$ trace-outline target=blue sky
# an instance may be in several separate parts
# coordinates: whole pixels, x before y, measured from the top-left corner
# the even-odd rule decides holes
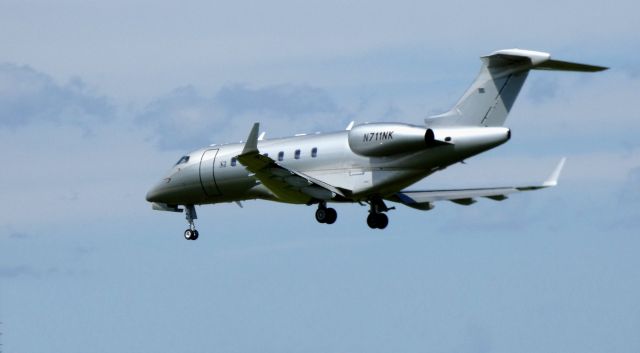
[[[0,339],[5,352],[255,352],[425,352],[538,352],[542,351],[633,352],[640,350],[639,260],[640,198],[640,108],[636,103],[640,89],[638,2],[619,0],[600,3],[540,1],[535,4],[504,1],[430,3],[406,1],[385,2],[209,1],[15,1],[0,2],[0,187]],[[353,120],[422,122],[423,117],[444,111],[458,99],[478,71],[480,55],[511,47],[548,51],[556,58],[609,66],[611,70],[596,74],[532,72],[506,123],[514,133],[510,143],[419,183],[418,188],[486,185],[543,180],[562,156],[569,158],[558,188],[514,196],[500,203],[484,199],[469,208],[443,202],[427,213],[401,207],[390,213],[391,224],[383,233],[366,228],[366,207],[338,204],[338,222],[331,227],[315,223],[314,208],[248,201],[243,209],[231,204],[199,207],[198,242],[183,241],[184,216],[152,211],[143,198],[147,190],[183,153],[210,143],[243,140],[253,121],[260,121],[268,136],[341,129]]]

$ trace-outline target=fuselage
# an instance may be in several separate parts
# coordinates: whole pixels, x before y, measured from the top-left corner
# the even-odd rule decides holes
[[[323,134],[303,135],[262,141],[259,137],[260,123],[254,123],[245,143],[207,146],[182,157],[165,178],[147,193],[147,199],[155,210],[184,212],[189,225],[183,236],[190,241],[199,238],[193,220],[197,218],[195,205],[258,199],[298,204],[317,204],[316,221],[323,224],[333,224],[337,219],[337,211],[326,204],[330,202],[356,202],[370,205],[366,224],[372,229],[386,229],[388,222],[387,211],[392,210],[384,202],[399,203],[415,209],[426,211],[434,207],[433,202],[448,200],[463,205],[472,205],[479,196],[499,201],[515,192],[536,190],[556,185],[564,160],[560,162],[553,174],[542,184],[516,187],[512,186],[485,188],[457,188],[446,190],[404,190],[410,185],[439,170],[497,146],[510,139],[511,131],[503,126],[524,82],[531,70],[545,70],[591,72],[606,70],[605,67],[551,59],[550,53],[518,49],[505,49],[483,56],[479,74],[455,105],[445,113],[425,118],[424,126],[396,123],[350,124],[346,131]]]
[[[284,168],[298,172],[348,192],[343,196],[334,195],[327,201],[340,202],[355,202],[368,199],[374,196],[384,197],[399,191],[436,171],[506,142],[511,137],[508,128],[461,128],[437,132],[442,140],[430,143],[424,138],[434,138],[433,130],[406,124],[361,124],[348,131],[302,135],[257,141],[260,154],[266,155]],[[243,142],[208,146],[185,155],[147,195],[147,201],[171,205],[207,204],[255,199],[262,199],[293,203],[313,203],[319,197],[312,194],[302,198],[284,199],[273,193],[237,160],[244,147]],[[418,137],[410,137],[417,132]]]

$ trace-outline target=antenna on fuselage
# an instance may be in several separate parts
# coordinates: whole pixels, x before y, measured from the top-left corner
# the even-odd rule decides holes
[[[353,128],[355,121],[351,121],[348,125],[345,130],[348,131],[349,131]]]

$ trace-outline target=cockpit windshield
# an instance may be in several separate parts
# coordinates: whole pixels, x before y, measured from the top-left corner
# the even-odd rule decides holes
[[[176,166],[180,164],[183,164],[188,162],[189,160],[189,156],[184,156],[182,157],[181,157],[175,165]]]

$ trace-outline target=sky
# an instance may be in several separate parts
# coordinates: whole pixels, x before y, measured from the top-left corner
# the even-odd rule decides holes
[[[498,0],[480,2],[356,1],[154,1],[4,0],[0,2],[0,254],[0,340],[3,352],[380,352],[640,352],[640,237],[640,120],[639,3],[631,0],[518,2]],[[314,208],[256,201],[198,207],[199,241],[186,242],[181,235],[187,225],[183,215],[153,211],[143,196],[182,154],[207,144],[242,141],[256,120],[269,137],[343,129],[349,122],[398,121],[416,124],[451,107],[469,85],[480,67],[479,57],[495,50],[515,47],[550,52],[554,58],[611,67],[598,74],[532,72],[506,122],[514,134],[507,144],[418,182],[416,189],[540,183],[563,156],[568,159],[558,187],[515,195],[502,202],[484,200],[467,207],[444,202],[428,213],[398,206],[384,232],[366,227],[367,208],[356,205],[337,205],[338,221],[332,226],[315,223]]]

